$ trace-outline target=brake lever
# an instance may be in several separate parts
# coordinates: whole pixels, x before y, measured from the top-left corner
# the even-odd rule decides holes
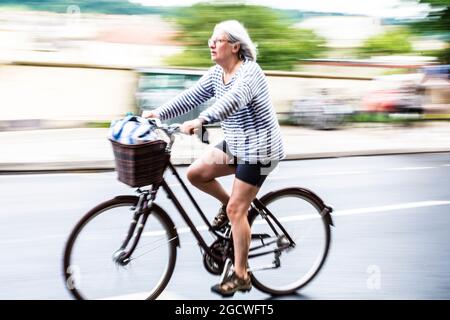
[[[194,131],[201,142],[206,144],[210,144],[209,139],[209,133],[205,126],[202,125],[201,129]]]

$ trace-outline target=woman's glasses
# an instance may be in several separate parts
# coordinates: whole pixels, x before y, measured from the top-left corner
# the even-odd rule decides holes
[[[233,43],[232,41],[225,39],[214,39],[210,38],[209,40],[208,38],[208,45],[211,46],[216,46],[217,43],[221,43],[220,44],[224,42]]]

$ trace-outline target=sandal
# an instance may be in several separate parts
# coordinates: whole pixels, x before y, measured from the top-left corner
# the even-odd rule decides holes
[[[215,285],[211,287],[211,291],[216,293],[224,297],[230,297],[234,295],[238,291],[243,292],[247,292],[251,290],[252,286],[250,276],[246,279],[239,278],[233,271],[233,273],[230,278],[224,283]]]
[[[214,219],[212,223],[212,228],[215,230],[219,230],[223,228],[229,221],[226,211],[226,205],[222,205],[218,213]]]

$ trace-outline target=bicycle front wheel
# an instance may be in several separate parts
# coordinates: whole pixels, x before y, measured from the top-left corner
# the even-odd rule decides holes
[[[176,246],[178,242],[178,236],[171,220],[165,212],[157,205],[153,204],[140,239],[127,264],[119,264],[113,257],[126,238],[135,213],[135,208],[138,202],[138,197],[132,196],[121,196],[105,202],[95,207],[83,217],[73,230],[67,242],[64,253],[64,274],[66,286],[74,297],[78,299],[156,299],[165,288],[173,272],[176,258]],[[133,231],[133,237],[129,243],[132,244],[142,219],[138,219],[138,227]]]
[[[259,246],[263,243],[269,244],[255,251],[250,251],[250,254],[257,254],[258,252],[276,250],[289,244],[286,234],[294,241],[295,245],[281,250],[279,257],[274,253],[258,256],[248,259],[251,272],[253,285],[261,291],[274,295],[283,295],[292,294],[309,283],[317,274],[323,265],[329,250],[330,240],[330,221],[322,213],[325,206],[321,200],[310,191],[298,188],[289,188],[270,193],[261,198],[261,202],[265,205],[270,212],[266,218],[275,226],[277,221],[281,224],[285,231],[276,226],[278,235],[274,233],[265,219],[252,210],[253,214],[249,216],[253,234],[265,235],[265,239],[252,239],[252,247]]]

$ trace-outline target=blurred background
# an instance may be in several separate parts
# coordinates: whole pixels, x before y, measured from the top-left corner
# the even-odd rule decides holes
[[[238,19],[246,26],[259,51],[258,61],[267,76],[269,88],[280,124],[287,157],[263,185],[260,194],[286,187],[299,186],[312,190],[335,208],[332,247],[329,259],[319,278],[293,299],[450,299],[450,214],[450,80],[450,0],[300,0],[219,1],[135,0],[0,0],[0,219],[0,248],[8,260],[0,268],[0,299],[70,299],[61,266],[64,245],[73,227],[88,210],[109,198],[133,192],[127,185],[117,182],[113,152],[107,137],[111,121],[145,109],[153,109],[195,83],[212,64],[207,44],[215,24],[226,19]],[[195,239],[184,232],[177,268],[163,299],[217,299],[209,292],[217,277],[205,274]],[[195,138],[180,135],[174,145],[171,161],[176,164],[190,164],[207,148]],[[198,190],[190,188],[211,220],[218,210],[218,201]],[[158,204],[167,209],[180,231],[186,226],[166,197],[158,197]],[[210,128],[211,146],[223,139],[220,128]],[[182,198],[181,186],[172,175],[165,174],[169,184]],[[180,122],[196,116],[208,104],[171,121]],[[253,290],[250,294],[236,296],[243,299],[267,299],[263,293]],[[231,190],[234,176],[222,179],[225,189]],[[203,226],[204,221],[196,216],[191,205],[195,225]],[[183,178],[187,167],[178,166]],[[189,200],[185,195],[180,201],[188,206]]]
[[[333,129],[352,124],[389,123],[409,124],[423,120],[450,119],[449,48],[450,26],[448,0],[385,0],[370,4],[349,0],[336,3],[329,1],[280,1],[269,5],[270,1],[193,1],[105,0],[101,1],[73,0],[12,1],[0,0],[0,130],[63,126],[108,125],[111,119],[123,116],[127,112],[154,108],[195,82],[211,64],[207,41],[215,24],[225,19],[237,19],[245,25],[259,50],[258,61],[268,77],[271,92],[279,119],[282,124],[306,126],[316,129]],[[191,118],[201,111],[206,105],[182,119]]]

